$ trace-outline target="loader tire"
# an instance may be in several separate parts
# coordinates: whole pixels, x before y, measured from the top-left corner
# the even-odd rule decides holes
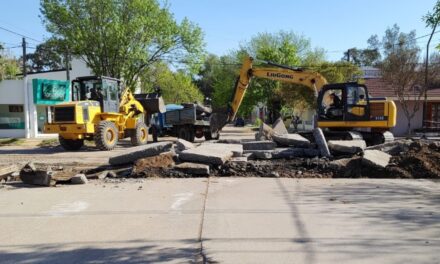
[[[110,150],[114,149],[118,141],[118,130],[116,126],[113,122],[109,121],[102,121],[97,125],[94,137],[95,143],[97,148],[101,150]]]
[[[148,138],[148,127],[142,122],[138,122],[135,129],[132,131],[131,138],[131,142],[133,146],[138,146],[142,145],[147,144]]]
[[[64,139],[60,134],[59,136],[59,142],[62,147],[66,150],[71,151],[75,151],[80,149],[84,144],[84,140],[82,139],[75,140],[69,139]]]

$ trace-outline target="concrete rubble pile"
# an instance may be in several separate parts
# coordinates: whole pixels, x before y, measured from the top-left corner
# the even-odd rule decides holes
[[[40,164],[28,163],[23,167],[7,166],[0,169],[0,181],[20,180],[27,185],[52,186],[58,183],[85,184],[92,179],[114,182],[120,182],[127,178],[164,177],[244,176],[269,177],[365,177],[440,178],[440,142],[404,139],[369,147],[364,140],[326,140],[321,129],[314,129],[312,138],[297,134],[289,134],[282,121],[278,120],[273,127],[263,124],[255,136],[255,140],[225,139],[200,143],[191,143],[179,138],[176,141],[153,143],[142,146],[129,148],[122,154],[118,154],[109,158],[109,165],[86,169],[54,167],[48,168]]]
[[[115,165],[132,164],[131,176],[164,177],[184,177],[213,175],[220,176],[237,176],[250,175],[254,173],[276,177],[286,175],[306,175],[309,168],[313,167],[319,170],[313,172],[326,174],[324,170],[337,173],[343,172],[344,168],[355,160],[360,162],[359,167],[367,167],[386,168],[392,156],[381,149],[368,149],[364,140],[326,141],[321,129],[316,129],[313,134],[314,142],[299,134],[289,134],[281,119],[278,119],[273,126],[262,124],[255,136],[255,140],[225,139],[194,144],[178,138],[174,143],[170,142],[155,143],[129,150],[122,155],[118,155],[109,159],[110,164]],[[271,170],[271,166],[278,168],[277,164],[282,165],[284,160],[292,166],[298,167],[295,173],[284,173]]]

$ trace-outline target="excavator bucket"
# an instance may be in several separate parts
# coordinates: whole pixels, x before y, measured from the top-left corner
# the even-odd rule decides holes
[[[158,113],[162,113],[166,112],[165,104],[163,99],[161,95],[157,93],[147,93],[143,94],[135,94],[134,96],[137,101],[139,101],[146,111],[150,114]]]
[[[212,111],[210,122],[212,131],[221,131],[224,126],[228,123],[228,115],[225,109],[216,109]]]

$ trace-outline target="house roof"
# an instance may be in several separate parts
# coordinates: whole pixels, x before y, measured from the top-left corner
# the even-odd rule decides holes
[[[386,83],[386,82],[379,78],[374,78],[370,79],[365,79],[365,85],[367,86],[370,96],[375,97],[386,97],[392,99],[397,99],[397,97],[391,85]],[[428,100],[440,100],[440,88],[434,88],[436,89],[432,89],[428,90],[427,94]]]

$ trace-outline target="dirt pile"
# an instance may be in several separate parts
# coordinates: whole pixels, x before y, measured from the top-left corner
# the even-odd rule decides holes
[[[391,163],[387,170],[389,176],[394,175],[403,178],[435,178],[440,179],[440,142],[416,141],[410,145],[408,150],[392,157]]]

